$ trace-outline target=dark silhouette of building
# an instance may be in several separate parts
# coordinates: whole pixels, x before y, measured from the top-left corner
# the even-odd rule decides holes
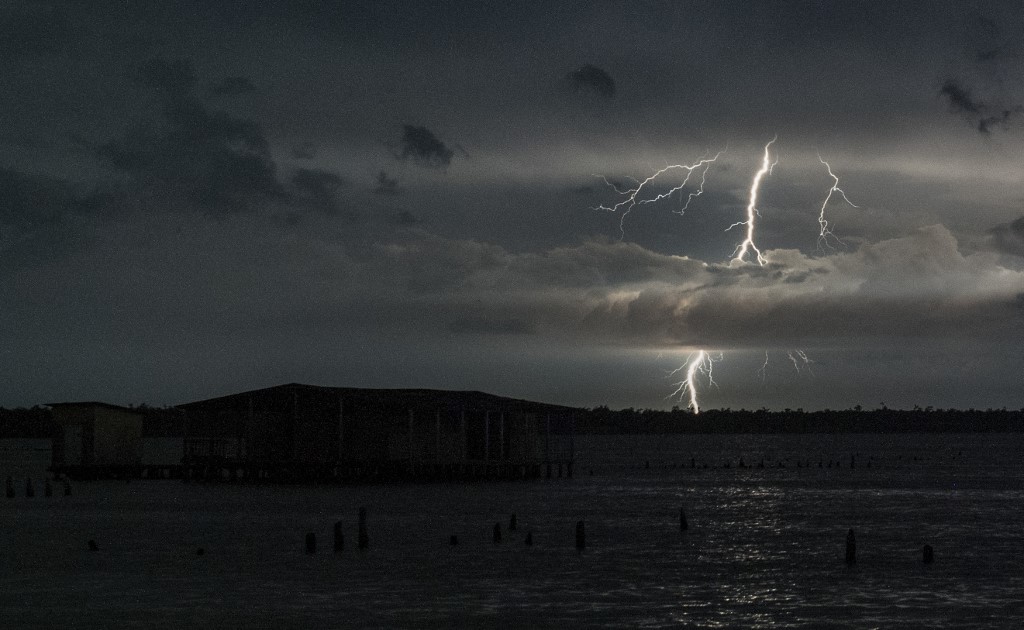
[[[313,386],[293,383],[178,405],[185,416],[184,466],[186,475],[275,480],[334,479],[343,481],[365,479],[498,478],[534,477],[543,474],[572,474],[576,409],[473,392],[414,389],[367,389]]]
[[[128,473],[141,466],[143,415],[129,408],[100,402],[49,403],[56,426],[52,447],[52,458],[51,467],[76,476],[88,476],[88,471],[105,470]]]

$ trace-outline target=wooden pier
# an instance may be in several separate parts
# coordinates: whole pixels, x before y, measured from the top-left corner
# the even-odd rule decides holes
[[[386,462],[330,465],[295,462],[262,463],[221,461],[192,461],[176,464],[100,465],[55,465],[48,468],[56,477],[83,480],[155,480],[168,479],[203,482],[353,484],[366,483],[473,481],[509,481],[572,476],[573,466],[572,461],[516,463],[499,463],[479,461],[452,463],[432,463]]]

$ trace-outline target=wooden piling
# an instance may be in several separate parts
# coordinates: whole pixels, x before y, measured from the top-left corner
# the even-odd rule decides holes
[[[517,517],[515,513],[512,513],[510,517],[509,526],[509,531],[517,531]]]
[[[368,548],[367,517],[367,512],[365,507],[359,507],[358,528],[358,547],[360,550],[364,550]]]
[[[933,563],[934,559],[934,554],[933,549],[931,545],[927,544],[923,546],[923,561],[925,564],[929,564]]]
[[[316,554],[316,538],[314,533],[310,532],[305,535],[305,550],[306,554]]]
[[[680,506],[679,513],[679,525],[680,531],[684,531],[688,530],[688,524],[684,508]]]
[[[16,494],[12,478],[9,475],[6,480],[6,498],[11,499],[15,498]]]
[[[577,551],[581,551],[586,547],[585,538],[585,527],[583,519],[576,522],[575,544]]]
[[[34,497],[34,488],[32,483],[31,478],[26,478],[26,484],[25,495],[28,499]]]
[[[94,539],[90,539],[88,542],[88,549],[93,552],[98,551],[98,546]]]
[[[496,544],[501,543],[502,539],[501,527],[500,523],[495,523],[493,530],[493,542]]]
[[[459,543],[457,535],[451,535],[449,539],[449,542],[450,546],[455,546]]]
[[[339,520],[335,522],[333,529],[333,549],[335,553],[343,551],[344,547],[343,522]]]
[[[846,539],[845,561],[847,565],[852,565],[856,563],[856,544],[854,531],[853,529],[849,529]]]
[[[66,477],[63,482],[64,489],[62,494],[66,497],[72,494],[70,482]]]
[[[524,540],[524,544],[527,546],[532,546],[533,542],[533,540],[532,531],[528,531]]]
[[[53,496],[53,490],[52,485],[49,479],[46,479],[44,485],[44,496],[48,498]]]

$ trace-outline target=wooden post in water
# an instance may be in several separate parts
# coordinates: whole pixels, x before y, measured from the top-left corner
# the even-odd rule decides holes
[[[515,513],[512,513],[510,517],[509,527],[509,531],[517,531],[517,517]]]
[[[501,543],[502,539],[501,527],[500,523],[495,523],[493,530],[493,542],[496,544]]]
[[[364,550],[368,548],[367,517],[367,512],[365,507],[359,507],[358,542],[358,547],[360,550]]]
[[[458,539],[457,535],[451,535],[449,539],[449,542],[450,546],[454,546],[458,545]]]
[[[579,520],[576,524],[575,541],[575,546],[578,551],[582,551],[586,547],[585,540],[585,526],[583,520]]]
[[[316,554],[316,539],[314,533],[310,532],[305,535],[305,550],[306,554]]]
[[[53,496],[53,490],[52,485],[49,479],[46,479],[44,485],[44,496],[48,498]]]
[[[88,542],[88,549],[91,551],[98,551],[98,546],[94,539],[90,539]]]
[[[856,563],[856,544],[854,531],[853,529],[849,529],[846,539],[845,561],[848,565],[852,565]]]
[[[524,544],[527,546],[532,546],[533,542],[533,540],[532,531],[528,531],[526,536],[524,540]]]
[[[34,497],[34,488],[32,483],[31,478],[26,478],[26,484],[25,495],[28,499]]]
[[[66,497],[72,495],[70,482],[66,477],[63,481],[64,488],[63,495]]]
[[[344,547],[343,523],[340,520],[335,523],[333,529],[333,549],[335,553],[343,551]]]
[[[934,559],[934,554],[933,549],[931,545],[926,544],[923,548],[923,561],[925,564],[929,564],[933,563]]]
[[[679,525],[680,531],[688,531],[688,524],[684,509],[683,507],[680,507],[679,512]]]
[[[13,499],[16,495],[14,486],[12,478],[9,475],[6,480],[6,497],[9,499]]]

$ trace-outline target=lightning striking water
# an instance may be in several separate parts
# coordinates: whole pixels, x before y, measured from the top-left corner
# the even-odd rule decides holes
[[[681,400],[685,397],[689,398],[688,407],[693,410],[695,415],[700,413],[696,384],[698,374],[706,375],[709,385],[716,385],[713,376],[713,366],[715,361],[722,357],[714,358],[704,350],[700,350],[687,356],[687,362],[669,373],[669,377],[684,371],[685,378],[677,384],[677,389],[668,397]]]
[[[600,178],[619,195],[624,198],[619,202],[611,206],[600,205],[592,209],[613,212],[621,212],[620,221],[620,237],[624,238],[624,226],[626,218],[636,206],[654,203],[670,197],[678,192],[680,196],[695,172],[700,172],[700,184],[688,193],[684,204],[677,210],[672,211],[678,214],[684,214],[693,200],[703,194],[708,170],[724,151],[720,151],[710,158],[704,158],[693,164],[675,164],[664,167],[642,181],[633,179],[635,186],[628,188],[621,188],[601,175],[594,175]],[[653,187],[656,179],[672,171],[685,171],[685,176],[682,181],[665,192],[655,194],[650,197],[645,197],[649,188]]]
[[[762,266],[768,262],[754,243],[755,220],[760,214],[757,208],[757,201],[759,189],[763,178],[771,173],[778,160],[771,162],[770,147],[777,139],[777,134],[765,145],[761,168],[757,171],[750,187],[748,205],[746,209],[747,220],[732,224],[726,231],[740,225],[746,225],[746,239],[735,249],[733,261],[743,262],[748,250],[755,252],[758,264]]]
[[[839,193],[846,202],[854,208],[859,208],[849,200],[845,193],[839,186],[840,179],[833,172],[829,164],[819,154],[818,159],[826,168],[829,174],[833,179],[833,184],[822,204],[818,219],[820,230],[818,241],[818,249],[823,250],[825,246],[831,248],[828,238],[830,237],[841,244],[843,242],[833,234],[828,222],[825,218],[825,210],[834,193]]]

